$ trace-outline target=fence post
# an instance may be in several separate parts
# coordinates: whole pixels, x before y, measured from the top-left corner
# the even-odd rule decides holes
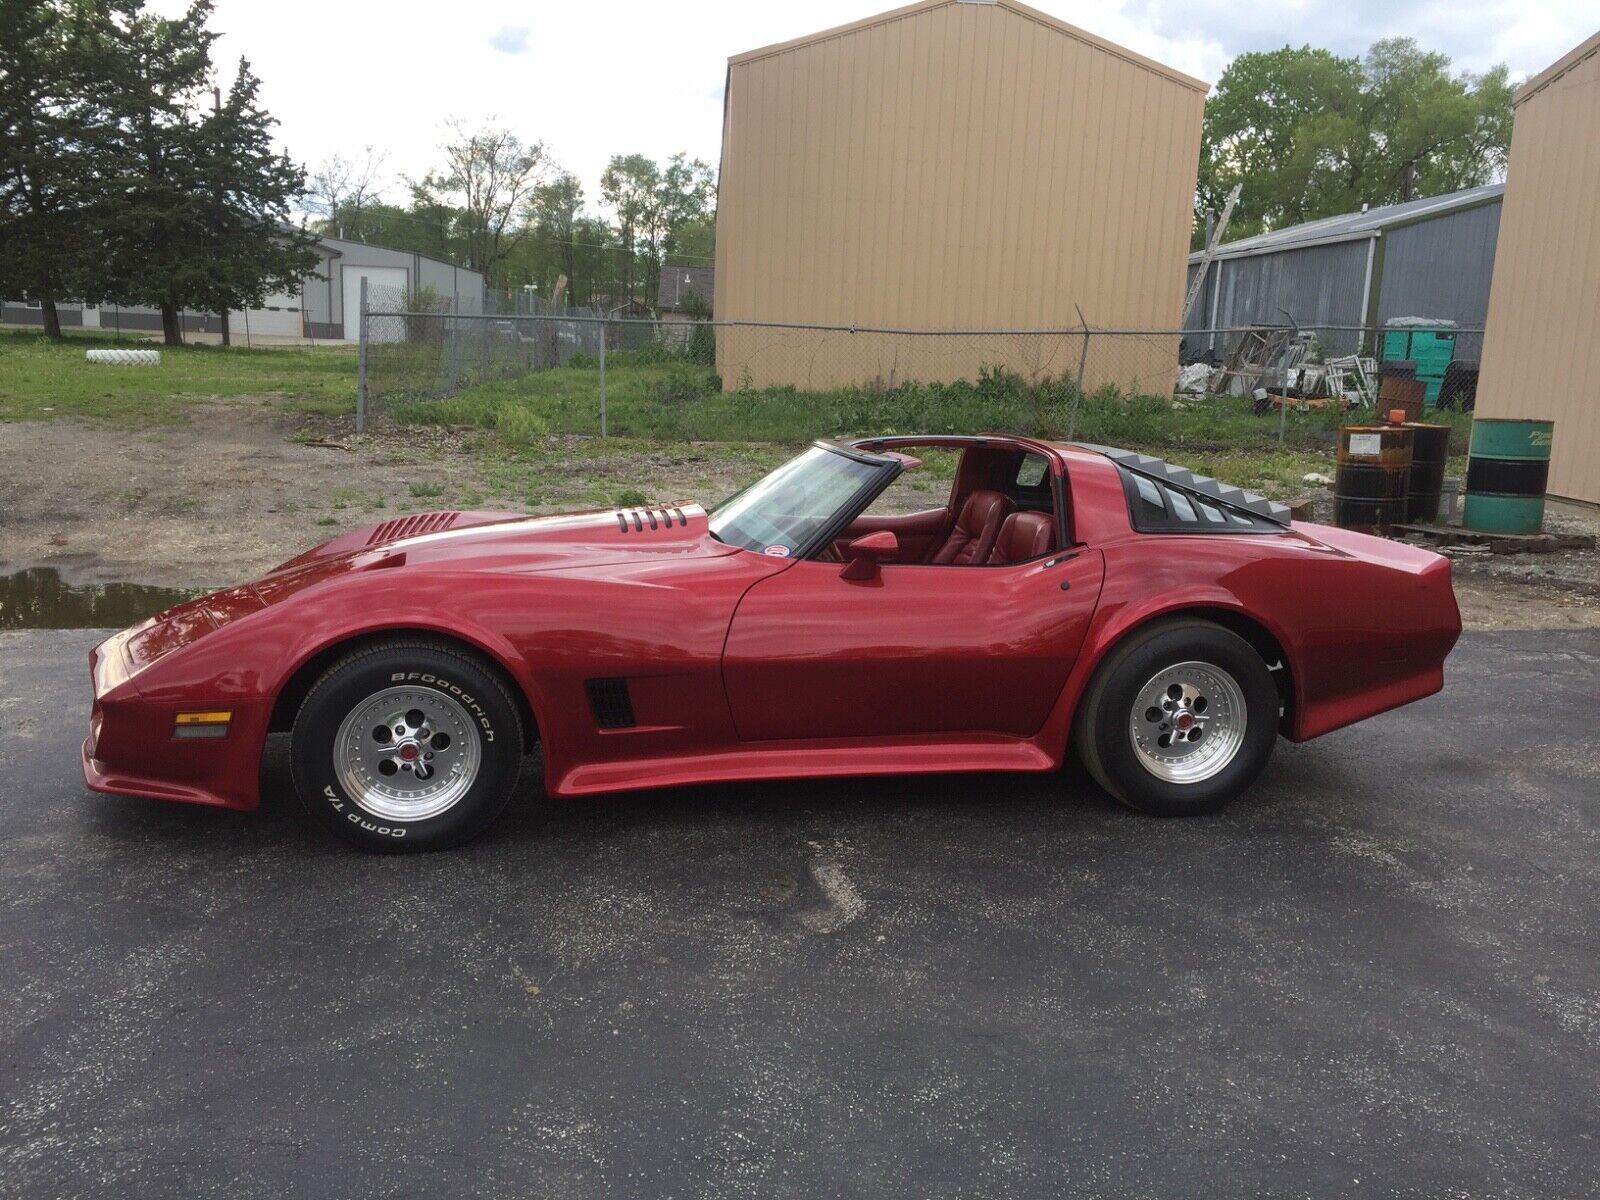
[[[599,370],[600,422],[600,434],[602,438],[608,437],[607,411],[606,366],[607,324],[603,319],[600,324]]]
[[[1091,333],[1080,307],[1075,305],[1083,330],[1083,341],[1077,373],[1067,436],[1068,442],[1075,438],[1075,428],[1081,403],[1086,363]]]
[[[359,288],[358,365],[358,378],[356,420],[356,431],[359,435],[365,432],[366,420],[368,349],[368,279],[364,274],[360,280]]]

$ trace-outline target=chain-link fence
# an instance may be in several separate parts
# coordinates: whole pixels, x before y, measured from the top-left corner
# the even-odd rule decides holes
[[[652,319],[587,309],[553,310],[535,298],[527,302],[540,312],[428,312],[403,292],[373,288],[361,328],[361,415],[389,413],[410,420],[489,426],[526,437],[550,433],[705,440],[787,440],[859,432],[971,433],[989,428],[1071,438],[1084,404],[1206,403],[1208,397],[1262,414],[1299,409],[1370,407],[1376,403],[1389,329],[1279,325],[1213,330],[1070,329],[914,330],[741,321]],[[1461,403],[1461,387],[1441,395],[1442,378],[1429,384],[1437,403]],[[1437,370],[1438,350],[1410,369],[1420,374]],[[1450,330],[1451,338],[1475,335],[1478,330]]]

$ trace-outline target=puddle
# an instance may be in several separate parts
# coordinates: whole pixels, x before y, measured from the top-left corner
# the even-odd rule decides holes
[[[33,568],[0,576],[0,630],[27,629],[123,628],[204,592],[126,583],[68,584],[54,568]]]

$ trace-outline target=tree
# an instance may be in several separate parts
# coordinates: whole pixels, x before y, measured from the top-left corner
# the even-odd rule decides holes
[[[583,209],[583,191],[578,178],[563,170],[555,178],[536,189],[526,217],[532,226],[533,251],[530,274],[533,278],[549,275],[548,282],[552,287],[557,274],[566,277],[570,286],[577,273],[577,247],[574,243],[576,226]],[[561,298],[553,295],[550,299],[559,303]]]
[[[681,232],[707,220],[715,183],[709,166],[680,152],[672,156],[663,167],[642,154],[613,156],[601,178],[602,197],[615,214],[617,232],[625,257],[623,282],[627,297],[633,297],[636,277],[635,259],[642,259],[642,280],[648,297],[653,303],[665,254],[671,253]]]
[[[387,155],[368,144],[359,159],[347,159],[341,154],[333,154],[309,177],[302,205],[306,211],[319,219],[323,233],[360,240],[368,237],[366,226],[368,211],[380,202],[383,189],[382,170]]]
[[[613,210],[617,233],[624,259],[620,281],[628,298],[633,297],[635,280],[634,258],[640,237],[647,237],[657,220],[661,174],[655,162],[642,154],[613,155],[601,177],[602,200]]]
[[[507,129],[490,126],[471,131],[460,119],[449,122],[450,137],[444,146],[445,166],[412,184],[415,208],[447,205],[458,210],[457,226],[464,243],[469,267],[483,272],[491,284],[499,282],[499,267],[527,234],[523,211],[552,166],[541,142],[526,143]]]
[[[221,315],[223,342],[229,344],[228,314],[234,309],[260,306],[269,290],[291,289],[318,264],[314,237],[287,224],[288,207],[304,186],[304,172],[271,148],[270,129],[273,122],[258,106],[259,82],[242,59],[228,94],[200,124],[196,132],[200,237],[218,248],[203,259],[190,303]]]
[[[211,12],[210,0],[197,0],[179,17],[167,19],[143,12],[143,0],[115,0],[117,53],[107,63],[105,102],[110,129],[102,171],[109,193],[98,232],[104,246],[103,291],[123,301],[158,306],[167,345],[182,344],[181,309],[190,308],[226,313],[231,307],[260,302],[267,290],[290,286],[316,263],[309,236],[287,223],[290,200],[304,188],[303,172],[270,148],[271,119],[258,107],[258,83],[242,60],[225,104],[212,97],[210,48],[216,36],[205,28]]]
[[[1374,205],[1390,204],[1487,183],[1504,168],[1509,148],[1512,92],[1503,65],[1480,76],[1451,73],[1447,56],[1421,51],[1410,38],[1375,42],[1364,59],[1345,58],[1308,46],[1239,55],[1226,69],[1206,107],[1196,211],[1196,245],[1202,235],[1205,212],[1216,211],[1235,182],[1244,185],[1228,234],[1237,237]]]
[[[0,130],[0,294],[23,295],[40,302],[46,335],[58,340],[62,337],[56,301],[72,295],[98,302],[91,265],[97,258],[93,234],[100,195],[97,161],[105,128],[95,104],[100,84],[98,78],[107,27],[104,12],[88,4],[67,8],[47,0],[0,0]]]

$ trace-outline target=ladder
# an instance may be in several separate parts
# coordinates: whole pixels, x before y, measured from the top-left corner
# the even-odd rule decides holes
[[[1188,318],[1203,287],[1209,269],[1242,189],[1242,184],[1236,184],[1229,194],[1218,222],[1200,260],[1199,268],[1185,300],[1180,327],[1187,327]]]

